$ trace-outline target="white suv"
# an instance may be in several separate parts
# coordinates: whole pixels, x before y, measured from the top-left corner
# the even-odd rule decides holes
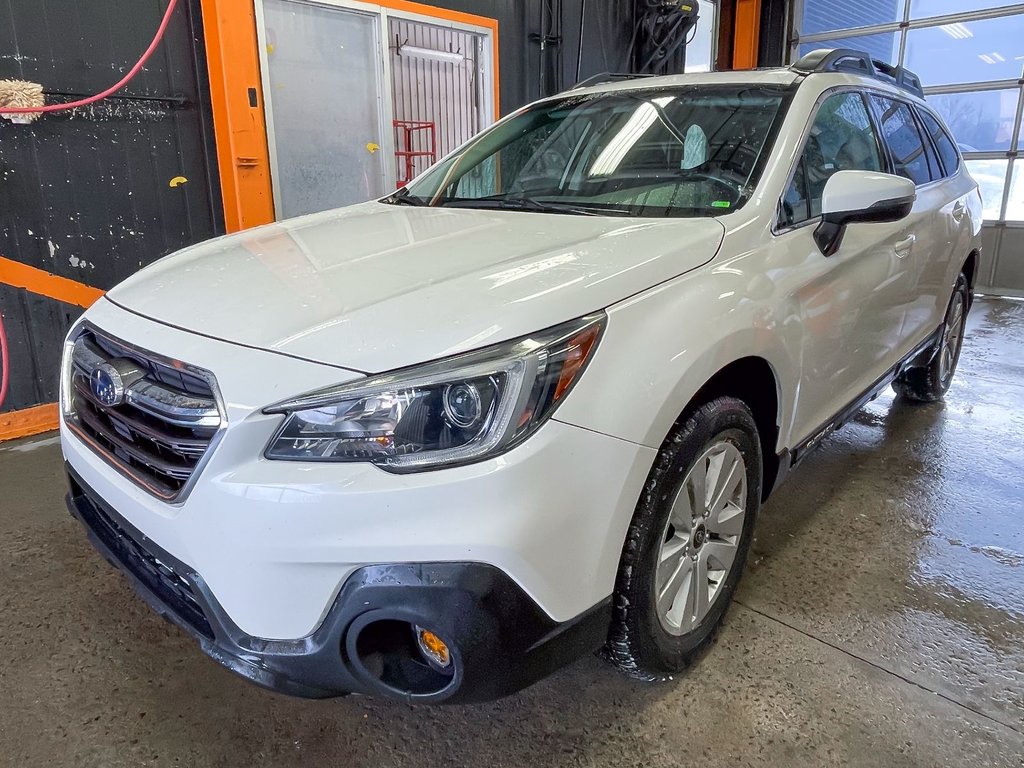
[[[580,88],[528,106],[496,124],[389,198],[254,229],[189,248],[138,273],[92,307],[67,337],[62,386],[62,442],[71,481],[70,505],[97,545],[154,608],[191,633],[214,659],[259,684],[307,697],[362,692],[427,702],[489,699],[511,692],[595,648],[633,676],[658,680],[682,669],[718,625],[740,578],[760,504],[809,449],[889,383],[911,401],[941,398],[956,367],[978,256],[982,201],[948,132],[925,103],[915,76],[852,51],[819,51],[788,69],[636,79]]]

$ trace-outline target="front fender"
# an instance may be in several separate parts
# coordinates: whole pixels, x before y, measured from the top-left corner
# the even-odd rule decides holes
[[[799,330],[798,320],[781,315],[774,307],[785,308],[788,302],[771,301],[779,292],[769,275],[723,266],[704,268],[671,281],[608,309],[608,327],[593,361],[557,414],[557,419],[656,449],[695,395],[717,373],[731,363],[750,356],[765,359],[775,375],[779,408],[779,451],[786,447],[797,388],[799,344],[794,336]]]

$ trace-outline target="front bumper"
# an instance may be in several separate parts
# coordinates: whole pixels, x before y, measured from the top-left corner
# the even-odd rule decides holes
[[[347,579],[317,631],[298,640],[268,640],[247,635],[231,621],[200,575],[152,542],[95,494],[70,467],[68,509],[83,523],[95,548],[128,578],[134,588],[153,609],[194,637],[206,654],[224,666],[258,685],[291,695],[321,698],[359,692],[418,702],[464,702],[489,700],[515,692],[604,643],[611,617],[611,600],[605,600],[572,620],[556,623],[508,576],[495,567],[480,563],[430,563],[361,566]],[[418,658],[411,632],[412,625],[424,626],[445,639],[452,652],[452,667],[442,676]]]

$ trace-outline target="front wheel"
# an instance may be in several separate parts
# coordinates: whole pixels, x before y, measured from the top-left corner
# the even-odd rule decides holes
[[[637,508],[625,542],[616,585],[614,618],[605,654],[618,667],[636,678],[657,681],[684,669],[711,638],[724,615],[743,570],[760,501],[762,460],[757,428],[749,408],[739,400],[723,396],[699,408],[677,425],[662,447]]]
[[[919,402],[934,402],[942,399],[950,386],[960,357],[970,303],[970,289],[966,276],[961,273],[958,278],[945,315],[943,327],[926,365],[908,369],[895,380],[893,387],[897,394],[907,400]]]

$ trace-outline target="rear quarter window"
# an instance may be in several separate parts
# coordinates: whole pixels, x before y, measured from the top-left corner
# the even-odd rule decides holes
[[[911,180],[917,185],[928,184],[933,178],[924,141],[910,106],[903,102],[872,94],[871,100],[877,111],[882,134],[893,158],[895,173]]]
[[[958,170],[960,163],[960,155],[952,139],[937,119],[930,112],[919,108],[919,113],[921,120],[937,151],[946,177],[953,175]]]

